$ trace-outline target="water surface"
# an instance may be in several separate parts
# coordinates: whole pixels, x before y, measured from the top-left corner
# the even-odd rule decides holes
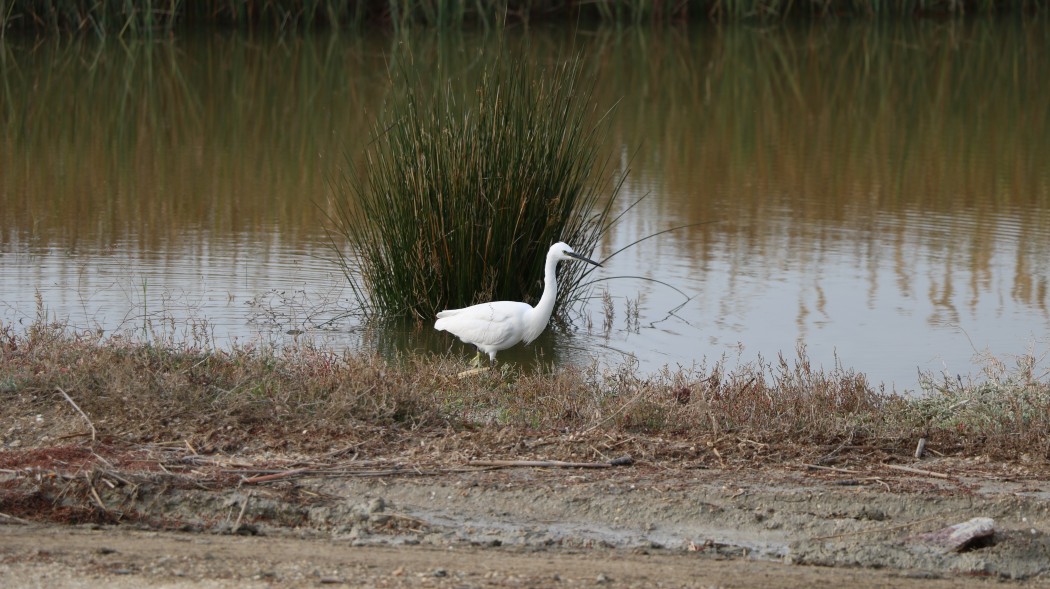
[[[515,362],[638,362],[642,369],[793,355],[801,342],[817,366],[849,366],[899,388],[915,388],[917,371],[977,376],[985,354],[1001,358],[1048,350],[1050,258],[1050,85],[1050,42],[1046,28],[1012,21],[756,28],[741,27],[571,32],[552,28],[509,36],[518,57],[542,63],[578,56],[597,81],[596,105],[613,109],[607,151],[617,175],[630,171],[616,206],[622,209],[643,196],[592,257],[601,258],[637,239],[676,225],[708,222],[642,242],[609,260],[602,276],[651,278],[616,278],[599,283],[572,329],[551,331],[532,346],[502,353],[500,359]],[[41,315],[105,333],[128,330],[147,338],[207,338],[216,346],[258,341],[280,344],[315,335],[336,348],[473,353],[429,329],[369,330],[342,315],[350,294],[331,256],[325,231],[330,181],[362,154],[389,84],[388,67],[409,56],[469,89],[480,72],[479,52],[492,52],[500,40],[477,34],[420,34],[410,39],[315,34],[296,38],[196,33],[157,43],[8,39],[0,49],[3,84],[0,94],[0,322],[19,330]]]

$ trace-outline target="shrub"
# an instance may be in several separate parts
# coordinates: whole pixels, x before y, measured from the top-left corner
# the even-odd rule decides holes
[[[424,72],[425,65],[410,63],[399,66],[385,111],[374,127],[375,136],[360,167],[350,166],[334,189],[335,233],[348,241],[353,252],[339,257],[365,314],[372,318],[412,317],[428,321],[438,311],[490,300],[524,300],[534,303],[542,289],[542,265],[552,243],[563,240],[587,256],[607,227],[614,195],[604,199],[602,187],[607,162],[598,163],[603,126],[591,103],[592,87],[583,83],[578,59],[543,69],[500,55],[490,59],[480,55],[482,73],[477,84],[457,93],[452,77]],[[565,264],[561,269],[558,310],[580,297],[583,277],[591,270],[582,264]]]

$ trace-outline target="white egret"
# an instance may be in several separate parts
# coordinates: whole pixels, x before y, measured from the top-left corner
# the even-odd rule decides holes
[[[483,303],[464,308],[440,311],[434,326],[436,330],[449,332],[459,337],[463,342],[475,345],[478,349],[478,360],[482,351],[489,355],[490,363],[495,361],[496,353],[522,342],[528,344],[537,338],[547,326],[554,307],[557,294],[556,270],[558,261],[576,259],[601,267],[599,263],[575,253],[572,248],[562,241],[551,246],[547,255],[544,270],[544,288],[540,299],[535,307],[523,302],[503,301]]]

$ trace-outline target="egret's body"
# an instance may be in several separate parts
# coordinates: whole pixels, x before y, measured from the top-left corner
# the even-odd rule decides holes
[[[530,343],[538,337],[546,327],[552,313],[557,295],[556,267],[561,260],[578,259],[599,266],[597,262],[577,254],[566,243],[558,242],[551,247],[547,254],[544,271],[544,288],[540,299],[535,307],[523,302],[505,301],[483,303],[460,309],[446,310],[438,313],[435,329],[452,333],[466,343],[475,345],[480,352],[488,353],[490,362],[494,362],[496,353],[520,343]]]

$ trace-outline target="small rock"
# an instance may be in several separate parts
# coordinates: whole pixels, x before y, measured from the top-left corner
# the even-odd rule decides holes
[[[439,568],[435,570],[432,573],[434,577],[446,577],[448,573],[447,572],[444,568]]]
[[[611,577],[603,573],[598,575],[596,579],[596,584],[606,584],[612,581]]]
[[[951,552],[959,552],[967,549],[990,544],[994,536],[995,530],[994,519],[986,517],[977,517],[936,531],[917,535],[913,539],[936,546]]]

